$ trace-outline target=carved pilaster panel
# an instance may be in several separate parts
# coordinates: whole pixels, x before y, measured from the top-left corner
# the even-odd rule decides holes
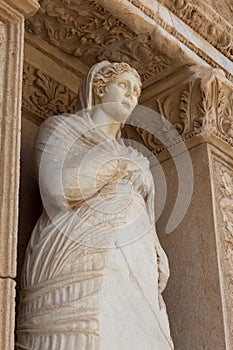
[[[226,339],[226,348],[230,350],[233,345],[233,270],[233,193],[233,165],[232,161],[226,162],[219,156],[212,151],[210,153],[212,168],[212,178],[213,176],[212,188],[214,195],[215,211],[217,230],[217,234],[218,254],[220,267],[221,287],[223,295],[222,299],[224,315]]]

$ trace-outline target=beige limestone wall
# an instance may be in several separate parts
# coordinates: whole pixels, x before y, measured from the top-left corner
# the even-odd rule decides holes
[[[172,336],[177,350],[209,349],[214,350],[226,349],[220,283],[216,237],[211,187],[211,181],[208,156],[208,144],[201,144],[190,150],[190,156],[192,161],[194,173],[194,190],[190,206],[181,224],[170,234],[165,234],[165,228],[177,195],[177,178],[174,163],[171,159],[162,163],[167,182],[168,191],[166,204],[162,214],[157,223],[157,229],[163,246],[168,256],[170,263],[171,274],[169,282],[164,294],[170,319]]]

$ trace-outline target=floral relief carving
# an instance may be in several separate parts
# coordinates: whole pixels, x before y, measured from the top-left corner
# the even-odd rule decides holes
[[[56,81],[47,75],[43,73],[40,69],[37,69],[30,65],[25,64],[24,68],[23,83],[23,107],[44,118],[49,116],[66,112],[71,113],[75,111],[76,95],[71,91],[64,85]]]
[[[233,104],[232,87],[230,83],[226,81],[221,70],[196,66],[191,66],[190,71],[192,74],[189,78],[174,86],[169,87],[169,83],[162,88],[162,92],[153,97],[148,101],[145,104],[159,113],[162,117],[157,116],[156,127],[156,135],[161,134],[164,141],[164,145],[158,140],[142,130],[137,129],[144,143],[153,151],[159,152],[168,146],[187,139],[199,134],[209,137],[214,134],[233,145]],[[177,136],[177,131],[180,136]]]
[[[227,321],[230,326],[230,331],[233,336],[233,315],[232,306],[231,302],[233,293],[233,229],[233,184],[232,171],[229,167],[218,160],[214,159],[213,161],[214,179],[216,191],[215,195],[219,208],[221,214],[221,218],[218,223],[219,228],[219,232],[221,233],[220,241],[221,247],[223,251],[221,255],[222,259],[223,274],[224,280],[224,288],[226,299],[226,303]]]
[[[146,35],[141,36],[136,34],[107,11],[94,1],[90,0],[60,0],[53,2],[46,0],[40,2],[41,7],[40,11],[33,17],[26,21],[26,30],[29,34],[41,37],[42,38],[66,53],[76,57],[83,61],[86,65],[91,65],[104,59],[108,59],[112,61],[123,61],[128,63],[138,70],[141,76],[143,81],[157,73],[163,71],[171,63],[171,59],[167,57],[164,53],[158,52],[152,44],[150,36]]]
[[[222,87],[221,89],[220,87],[219,94],[219,103],[218,107],[219,111],[219,127],[223,135],[227,137],[233,138],[233,94],[231,90],[227,95]]]

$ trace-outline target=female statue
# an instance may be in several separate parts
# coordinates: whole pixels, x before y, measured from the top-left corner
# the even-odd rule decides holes
[[[19,310],[17,333],[17,349],[44,350],[121,350],[168,350],[173,348],[165,306],[161,295],[166,285],[169,274],[167,258],[159,242],[154,226],[154,186],[148,160],[140,153],[130,146],[126,146],[118,136],[121,125],[125,122],[137,104],[141,89],[139,74],[127,64],[104,61],[92,67],[79,89],[79,95],[82,111],[73,115],[65,114],[48,118],[42,125],[35,145],[37,170],[44,211],[35,228],[28,246],[22,276],[22,289]]]

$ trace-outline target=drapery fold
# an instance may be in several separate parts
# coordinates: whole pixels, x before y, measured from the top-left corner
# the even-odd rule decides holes
[[[28,246],[22,276],[22,286],[17,333],[17,349],[44,350],[83,349],[106,350],[100,341],[102,313],[108,313],[108,307],[104,303],[108,288],[112,283],[116,290],[111,292],[117,297],[122,298],[122,308],[129,308],[129,316],[132,311],[134,303],[138,303],[139,312],[148,308],[155,332],[155,344],[148,344],[147,349],[156,349],[161,345],[164,350],[172,349],[166,310],[161,308],[160,300],[162,292],[166,285],[169,274],[167,258],[159,242],[154,225],[154,186],[148,160],[132,147],[126,147],[122,140],[110,139],[99,129],[94,126],[89,115],[84,114],[64,115],[51,117],[43,123],[35,145],[37,175],[44,207],[44,211],[35,228]],[[129,283],[129,289],[123,297],[120,290],[122,284]],[[132,306],[128,292],[135,289],[135,301],[132,296]],[[152,325],[150,330],[145,330],[145,337],[151,337],[153,330]],[[139,269],[138,262],[143,255],[144,259]],[[116,320],[116,326],[122,331],[120,324]],[[137,325],[143,329],[143,324]]]

